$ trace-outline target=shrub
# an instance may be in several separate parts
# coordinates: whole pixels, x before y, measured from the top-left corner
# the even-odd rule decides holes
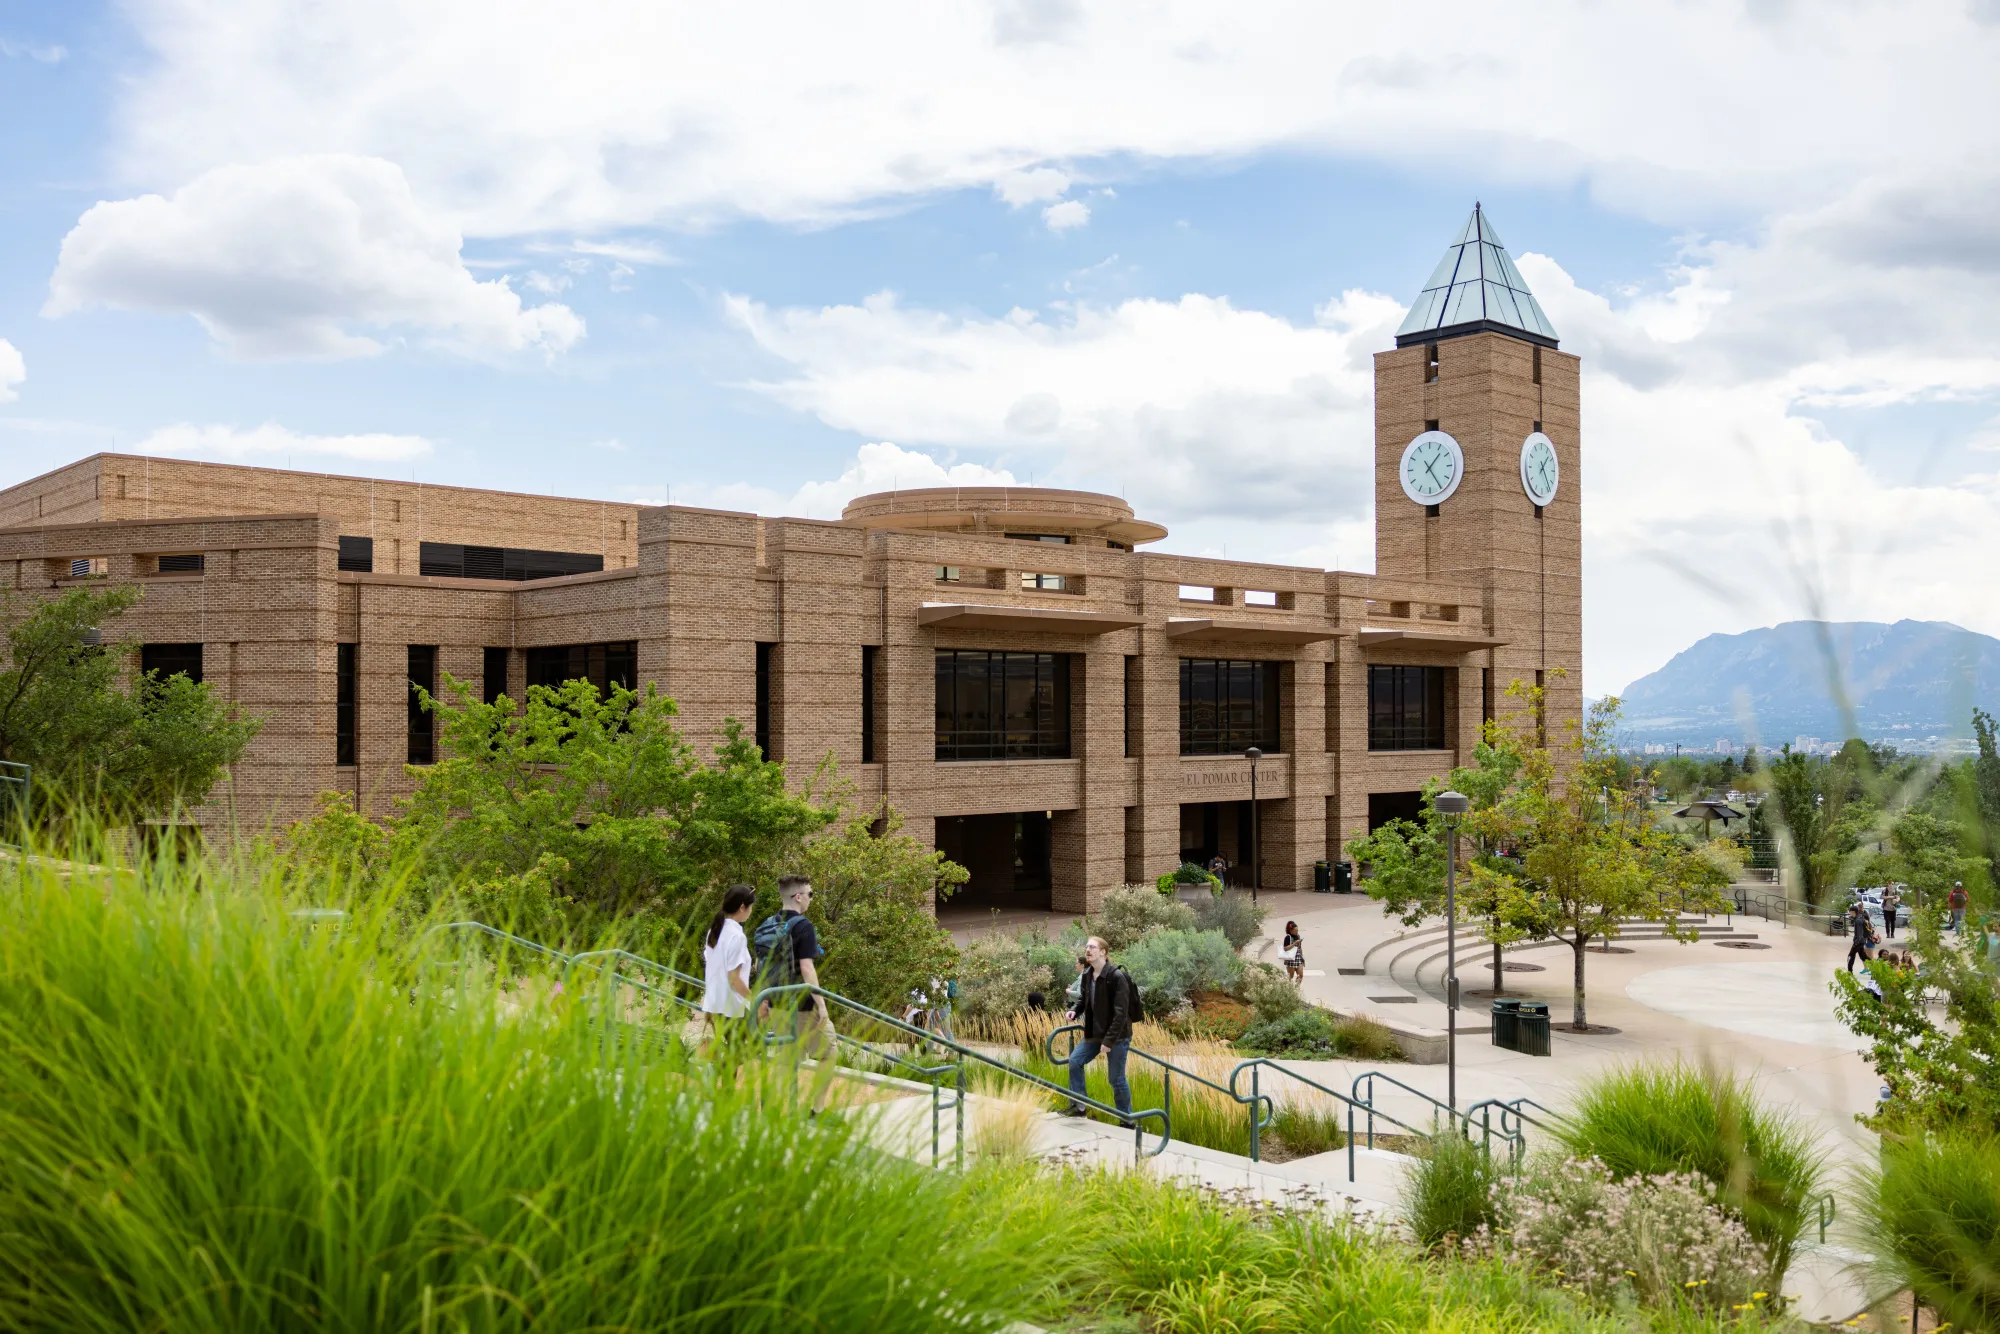
[[[1884,1141],[1881,1169],[1864,1175],[1857,1193],[1862,1224],[1890,1286],[1912,1288],[1919,1299],[1954,1327],[1975,1330],[2000,1329],[2000,1137],[1992,1133],[1960,1132]]]
[[[1152,931],[1127,947],[1116,961],[1128,971],[1139,989],[1148,1014],[1163,1016],[1200,990],[1226,990],[1234,984],[1244,965],[1221,932],[1165,929]]]
[[[1812,1132],[1791,1116],[1758,1105],[1749,1088],[1732,1075],[1676,1063],[1613,1070],[1586,1085],[1557,1133],[1572,1153],[1598,1159],[1618,1178],[1692,1172],[1710,1183],[1718,1203],[1738,1217],[1771,1259],[1773,1279],[1782,1277],[1806,1225],[1819,1184],[1823,1158]]]
[[[1364,1016],[1342,1016],[1318,1006],[1305,1006],[1280,1018],[1261,1022],[1248,1029],[1235,1045],[1248,1054],[1304,1059],[1346,1058],[1366,1060],[1401,1060],[1401,1050],[1387,1027]]]
[[[1002,1019],[1025,1009],[1029,991],[1048,991],[1053,980],[1048,966],[1032,961],[1021,939],[996,932],[976,938],[960,952],[958,966],[960,993],[956,1008],[975,1022]]]
[[[1213,892],[1221,892],[1222,882],[1202,868],[1189,863],[1184,863],[1174,870],[1159,877],[1155,882],[1155,890],[1162,895],[1170,895],[1183,885],[1207,887]]]
[[[1194,909],[1171,898],[1166,898],[1137,886],[1125,886],[1110,891],[1089,921],[1091,933],[1103,937],[1111,953],[1123,951],[1151,932],[1161,930],[1187,932],[1197,928]]]
[[[1548,1165],[1499,1193],[1498,1219],[1509,1231],[1511,1248],[1600,1302],[1654,1309],[1684,1304],[1717,1311],[1749,1305],[1767,1271],[1768,1259],[1740,1221],[1712,1202],[1710,1185],[1698,1175],[1683,1173],[1614,1179],[1611,1170],[1594,1158],[1579,1158]]]
[[[1247,965],[1235,991],[1237,997],[1251,1007],[1259,1023],[1283,1018],[1304,1008],[1305,1004],[1297,989],[1276,966],[1258,962]]]
[[[1197,902],[1193,909],[1196,929],[1221,931],[1234,949],[1240,950],[1258,936],[1269,911],[1241,892],[1225,892]]]
[[[1501,1180],[1500,1168],[1487,1148],[1454,1131],[1447,1130],[1428,1137],[1426,1150],[1406,1174],[1399,1198],[1404,1220],[1419,1244],[1433,1249],[1456,1239],[1471,1239],[1496,1223],[1495,1190]]]

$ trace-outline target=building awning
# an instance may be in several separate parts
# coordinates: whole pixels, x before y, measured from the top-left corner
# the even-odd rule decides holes
[[[1336,630],[1280,621],[1266,620],[1254,617],[1172,617],[1166,622],[1165,633],[1172,638],[1194,638],[1222,642],[1257,642],[1302,645],[1333,639],[1339,634]]]
[[[1096,635],[1140,625],[1144,619],[1136,615],[1075,609],[956,603],[924,602],[917,611],[919,624],[941,629],[993,630]]]
[[[1392,647],[1459,652],[1472,652],[1506,645],[1508,641],[1487,636],[1418,630],[1364,629],[1358,633],[1362,649]]]

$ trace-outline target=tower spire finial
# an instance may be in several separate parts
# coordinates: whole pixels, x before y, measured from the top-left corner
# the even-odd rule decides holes
[[[1558,346],[1556,334],[1483,211],[1483,202],[1476,199],[1474,211],[1449,247],[1397,333],[1398,347],[1464,334],[1497,332],[1552,348]]]

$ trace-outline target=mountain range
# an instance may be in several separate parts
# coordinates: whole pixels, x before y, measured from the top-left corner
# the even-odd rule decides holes
[[[1904,744],[1936,737],[1969,736],[1971,708],[2000,709],[2000,640],[1945,622],[1904,620],[1893,623],[1796,621],[1741,633],[1709,635],[1673,657],[1664,667],[1632,683],[1623,694],[1623,734],[1632,742],[1676,742],[1707,747],[1722,738],[1771,750],[1802,735],[1833,742],[1852,735]]]

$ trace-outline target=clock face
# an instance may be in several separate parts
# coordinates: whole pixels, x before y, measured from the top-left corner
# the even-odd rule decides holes
[[[1427,506],[1441,503],[1453,494],[1461,481],[1464,469],[1463,452],[1454,437],[1441,431],[1426,431],[1413,439],[1404,449],[1399,470],[1399,477],[1406,496],[1415,503]]]
[[[1546,506],[1555,498],[1560,480],[1560,468],[1555,448],[1550,438],[1544,433],[1537,431],[1527,436],[1523,444],[1520,459],[1520,474],[1524,491],[1536,506]]]

